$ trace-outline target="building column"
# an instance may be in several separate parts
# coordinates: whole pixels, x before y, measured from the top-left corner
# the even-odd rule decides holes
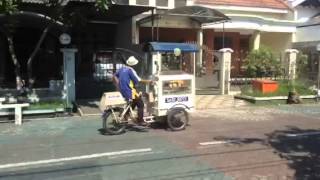
[[[257,50],[261,47],[260,46],[261,32],[259,31],[255,31],[253,35],[253,50]]]
[[[171,9],[175,8],[175,0],[168,0],[168,7]]]
[[[297,42],[296,32],[293,32],[291,36],[291,39],[293,43],[296,42]]]
[[[136,17],[132,17],[132,22],[131,20],[132,28],[132,32],[131,30],[132,36],[132,44],[139,44],[139,26],[137,24],[137,19]]]
[[[136,5],[136,0],[129,0],[129,5]]]
[[[199,53],[197,53],[196,64],[196,68],[194,69],[199,69],[197,68],[202,66],[203,56],[203,49],[202,51],[203,43],[203,30],[201,29],[200,28],[197,32],[197,43],[199,47]]]
[[[194,5],[194,0],[186,0],[186,6],[190,6]]]
[[[221,57],[220,62],[221,60],[220,67],[220,94],[222,95],[231,93],[230,92],[230,83],[231,65],[231,56],[233,52],[233,50],[229,48],[225,48],[218,51],[221,53]]]
[[[149,0],[149,6],[157,7],[156,6],[156,0]]]

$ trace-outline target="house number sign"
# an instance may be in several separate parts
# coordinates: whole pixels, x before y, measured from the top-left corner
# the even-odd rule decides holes
[[[59,40],[61,44],[66,45],[70,44],[71,42],[71,38],[69,34],[65,33],[64,33],[60,35]]]

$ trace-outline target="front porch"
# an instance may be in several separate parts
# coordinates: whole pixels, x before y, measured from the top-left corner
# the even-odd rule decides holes
[[[245,77],[246,75],[243,68],[243,64],[249,52],[263,47],[269,48],[280,61],[284,61],[285,50],[291,47],[293,33],[271,32],[259,32],[250,30],[234,29],[230,29],[223,32],[218,29],[205,29],[204,32],[207,48],[203,52],[203,64],[206,68],[206,72],[209,74],[217,69],[215,60],[207,56],[212,56],[216,57],[215,52],[223,48],[230,48],[234,51],[232,55],[231,68],[231,77],[234,78],[241,77]],[[211,43],[207,42],[211,40]]]

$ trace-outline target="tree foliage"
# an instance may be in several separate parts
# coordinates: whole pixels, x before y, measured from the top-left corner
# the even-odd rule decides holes
[[[48,7],[48,12],[46,12],[45,16],[50,17],[51,22],[44,28],[40,37],[33,51],[28,58],[27,63],[29,88],[32,88],[35,81],[35,77],[33,77],[33,70],[32,66],[34,58],[40,49],[40,47],[51,28],[55,23],[59,21],[63,22],[67,24],[72,24],[75,22],[86,22],[82,14],[82,10],[72,9],[72,12],[65,12],[65,8],[71,0],[43,0],[42,2],[44,6]],[[24,80],[22,79],[21,74],[20,64],[15,53],[15,49],[13,41],[13,33],[15,29],[16,21],[10,17],[15,13],[19,13],[23,10],[18,8],[21,7],[22,0],[0,0],[0,14],[5,14],[8,19],[8,24],[0,24],[0,29],[3,34],[7,37],[8,43],[8,47],[13,63],[15,67],[15,71],[17,83],[17,88],[18,90],[22,88]],[[108,9],[111,4],[111,0],[95,0],[95,6],[97,11],[101,11],[101,13],[105,13]]]
[[[0,3],[0,13],[10,14],[18,10],[18,3],[21,1],[17,0],[1,0]]]
[[[280,61],[276,57],[272,52],[271,50],[265,47],[261,47],[260,49],[251,51],[248,55],[244,62],[244,67],[246,70],[247,75],[250,77],[277,76],[282,74],[281,65]]]
[[[111,0],[96,0],[96,6],[98,9],[99,10],[104,12],[108,10],[110,5],[111,5]]]

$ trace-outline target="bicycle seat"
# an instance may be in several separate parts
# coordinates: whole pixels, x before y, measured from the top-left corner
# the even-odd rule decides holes
[[[130,104],[130,106],[133,102],[132,98],[131,100],[130,98],[128,101],[127,99],[127,104]]]

